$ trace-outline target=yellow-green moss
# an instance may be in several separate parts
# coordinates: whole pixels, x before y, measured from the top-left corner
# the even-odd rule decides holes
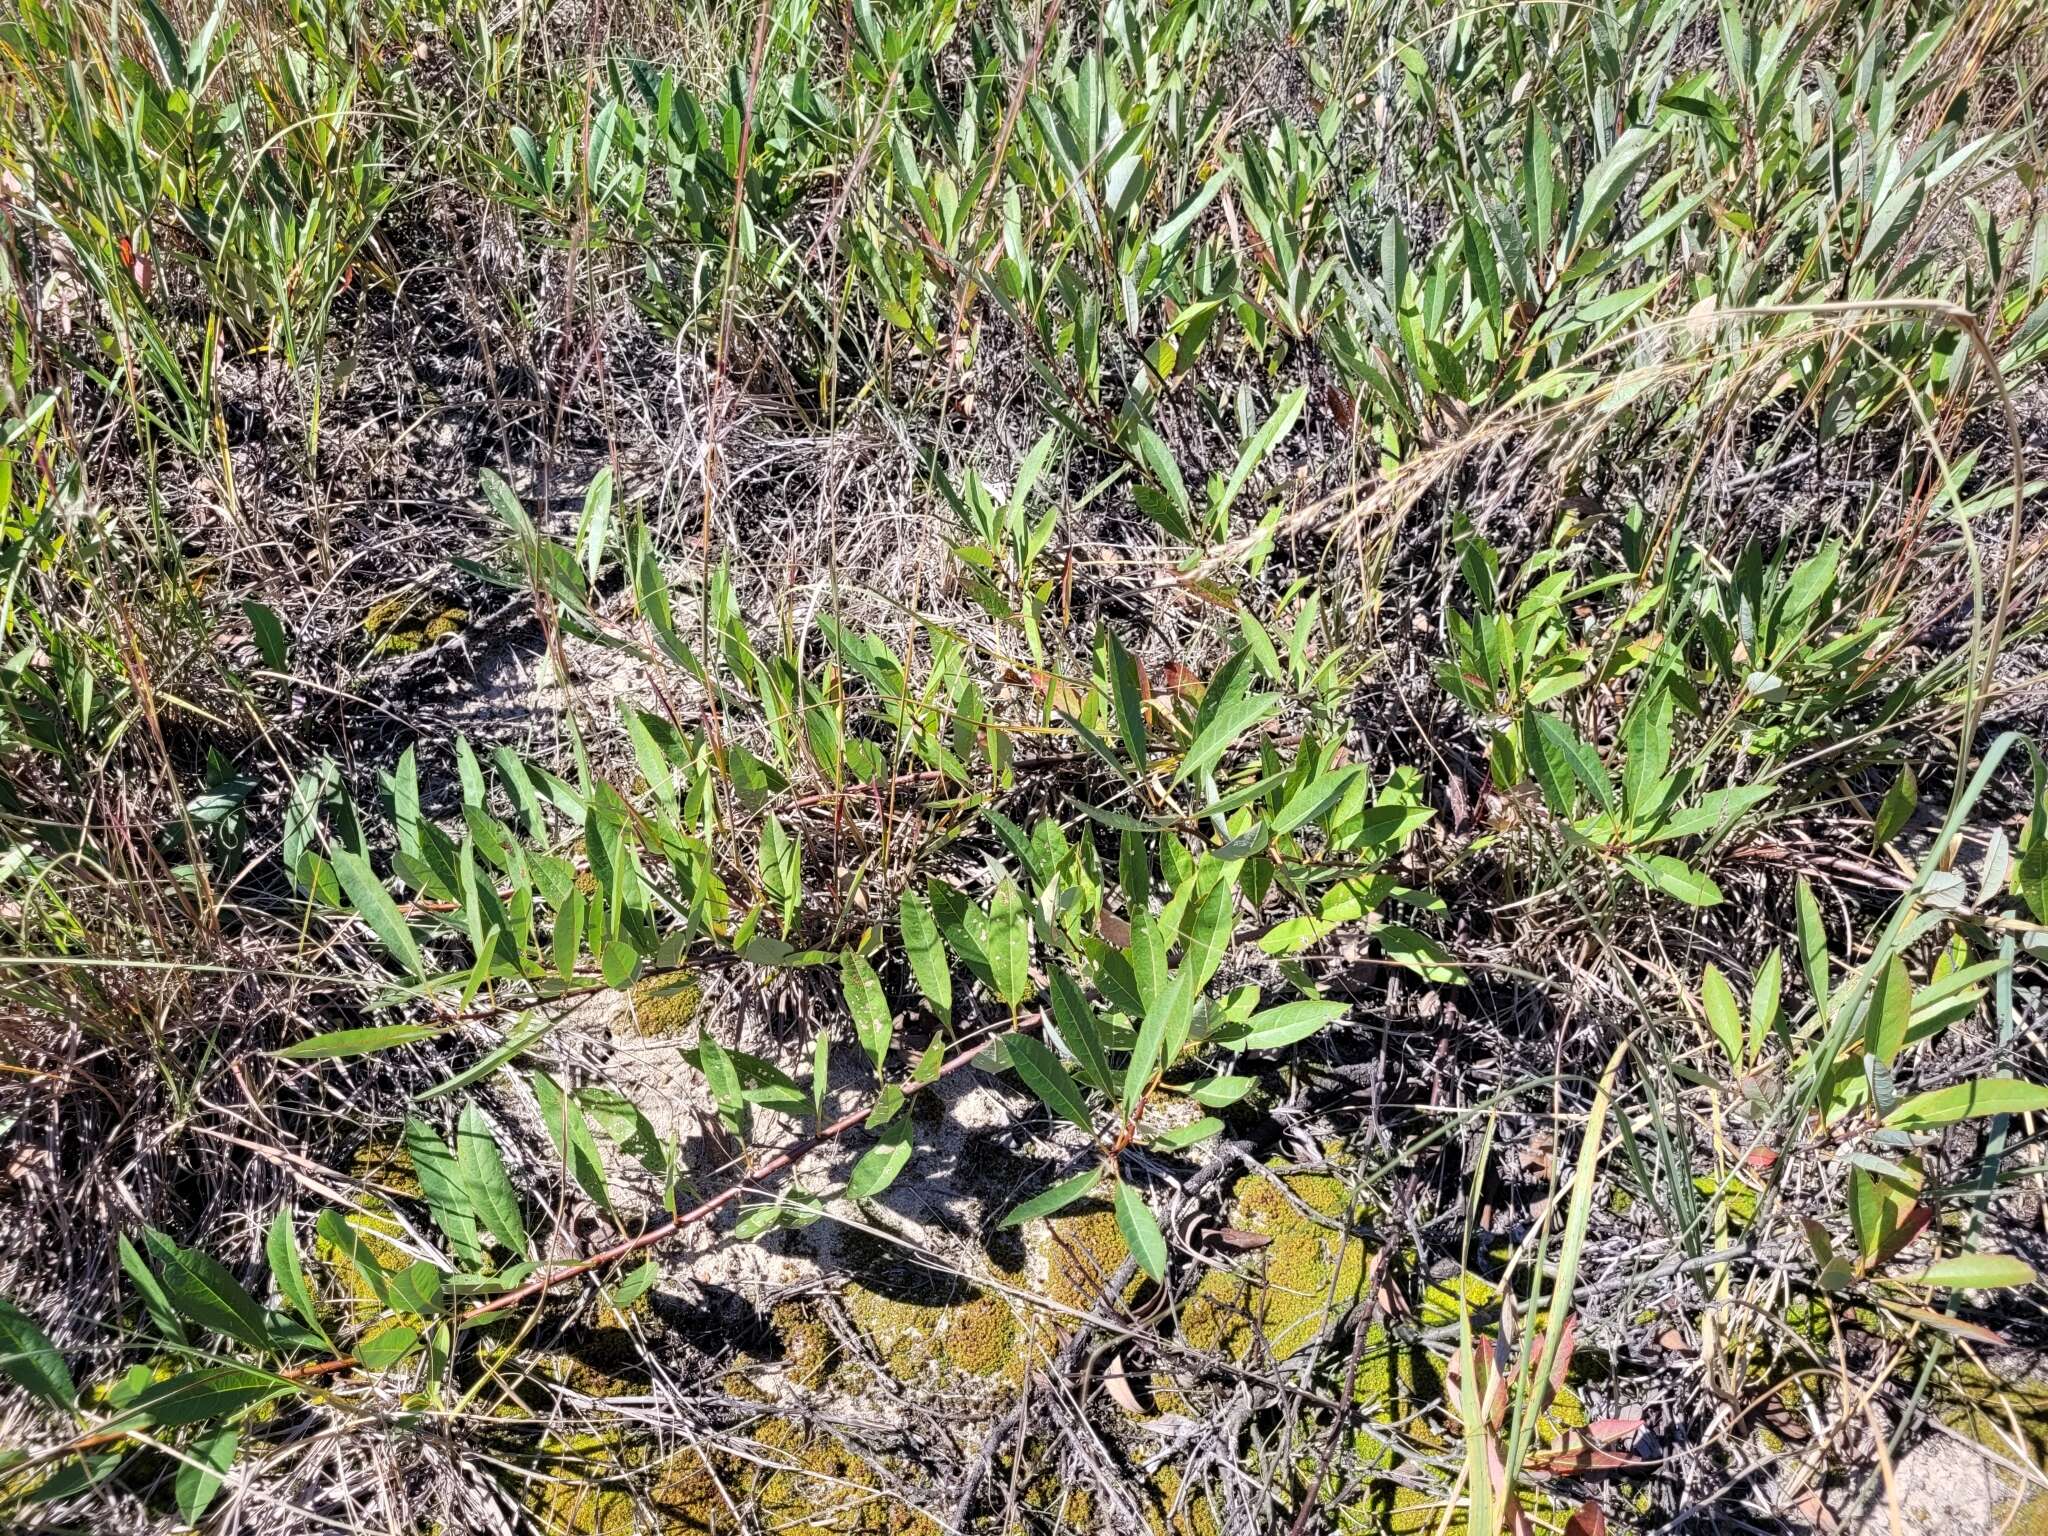
[[[964,1306],[951,1310],[946,1317],[940,1343],[948,1363],[963,1373],[975,1376],[1005,1376],[1021,1374],[1022,1355],[1018,1347],[1018,1328],[1015,1316],[1003,1296],[986,1294]]]
[[[814,1433],[786,1419],[769,1419],[755,1429],[752,1439],[770,1465],[753,1469],[760,1480],[752,1492],[758,1503],[760,1527],[783,1536],[937,1536],[940,1528],[931,1518],[911,1509],[893,1495],[875,1491],[875,1469],[831,1437]]]
[[[786,1302],[774,1309],[770,1316],[770,1325],[781,1345],[784,1377],[792,1386],[808,1391],[822,1386],[831,1374],[837,1359],[836,1342],[829,1327],[809,1306]]]
[[[330,1311],[338,1321],[367,1322],[385,1311],[383,1301],[348,1256],[322,1236],[316,1235],[312,1247],[315,1275],[326,1283],[315,1286],[318,1294],[347,1298]],[[348,1226],[361,1238],[367,1255],[387,1274],[407,1269],[413,1261],[397,1245],[404,1235],[403,1227],[391,1213],[391,1206],[376,1194],[359,1195],[359,1209],[345,1215]],[[418,1185],[405,1152],[373,1145],[360,1150],[349,1165],[356,1176],[404,1193],[417,1193]],[[372,1326],[364,1341],[396,1320],[388,1319]]]
[[[656,1463],[650,1445],[603,1434],[552,1441],[548,1457],[566,1474],[532,1488],[525,1502],[549,1536],[624,1536],[647,1531],[663,1536],[736,1536],[759,1528],[785,1536],[938,1536],[938,1525],[877,1488],[875,1469],[835,1441],[784,1418],[768,1418],[753,1428],[745,1454],[685,1448]]]
[[[1739,1178],[1718,1178],[1711,1175],[1700,1175],[1694,1181],[1695,1191],[1710,1199],[1718,1199],[1730,1231],[1738,1233],[1746,1229],[1755,1219],[1760,1197],[1758,1192]]]
[[[1499,1306],[1500,1288],[1469,1272],[1459,1271],[1445,1280],[1430,1283],[1425,1289],[1418,1310],[1422,1327],[1431,1328],[1455,1324],[1462,1312],[1480,1312]]]
[[[1181,1314],[1182,1335],[1197,1349],[1218,1349],[1237,1361],[1261,1352],[1278,1362],[1321,1338],[1328,1322],[1361,1300],[1369,1262],[1362,1244],[1342,1228],[1351,1197],[1342,1181],[1325,1175],[1257,1175],[1239,1185],[1233,1226],[1269,1239],[1238,1271],[1207,1271]]]
[[[1019,1500],[1022,1507],[1047,1519],[1063,1532],[1086,1532],[1093,1529],[1094,1504],[1092,1495],[1087,1488],[1070,1484],[1047,1472],[1034,1478],[1021,1489]],[[1012,1522],[1011,1530],[1021,1532],[1028,1527]]]
[[[702,1000],[701,986],[687,975],[671,972],[644,977],[630,988],[630,1006],[620,1017],[621,1025],[642,1038],[670,1038],[680,1036],[695,1026]]]
[[[1145,1512],[1148,1529],[1156,1536],[1221,1536],[1223,1528],[1206,1494],[1197,1492],[1185,1499],[1181,1498],[1183,1483],[1179,1469],[1169,1464],[1161,1467],[1149,1481],[1150,1506]]]
[[[1101,1300],[1103,1288],[1128,1257],[1128,1249],[1117,1226],[1113,1210],[1106,1203],[1050,1218],[1044,1243],[1047,1265],[1045,1296],[1056,1305],[1082,1312],[1091,1311]]]
[[[425,593],[403,592],[374,602],[366,612],[361,626],[372,642],[372,655],[389,655],[412,652],[459,631],[469,616],[468,611]]]

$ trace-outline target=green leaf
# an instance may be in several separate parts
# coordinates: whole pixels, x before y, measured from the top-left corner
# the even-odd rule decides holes
[[[399,1310],[423,1317],[429,1317],[438,1313],[441,1306],[442,1278],[438,1269],[428,1261],[418,1260],[391,1274],[389,1284],[392,1300]]]
[[[1104,644],[1115,703],[1119,737],[1136,772],[1142,777],[1147,771],[1149,763],[1149,747],[1137,663],[1112,630],[1105,626],[1103,630]]]
[[[1277,711],[1282,701],[1276,695],[1256,694],[1239,698],[1221,707],[1196,735],[1172,777],[1173,785],[1212,769],[1239,737]]]
[[[1910,820],[1918,804],[1917,780],[1910,765],[1906,765],[1883,798],[1873,824],[1873,846],[1880,848],[1892,841]]]
[[[1702,997],[1708,1024],[1734,1070],[1740,1073],[1744,1063],[1744,1041],[1741,1012],[1731,986],[1717,965],[1708,963],[1702,980]]]
[[[950,970],[937,925],[928,902],[922,894],[907,887],[899,897],[899,928],[913,975],[924,998],[941,1022],[950,1023],[952,996]]]
[[[1321,1031],[1345,1016],[1348,1004],[1310,999],[1284,1004],[1255,1014],[1240,1026],[1219,1034],[1219,1041],[1237,1051],[1277,1049],[1297,1042]]]
[[[1123,1108],[1126,1118],[1134,1117],[1156,1071],[1162,1064],[1161,1058],[1168,1038],[1184,1039],[1192,1016],[1193,992],[1190,972],[1183,966],[1158,989],[1142,1021],[1124,1077]]]
[[[991,900],[986,958],[996,994],[1000,1001],[1013,1007],[1027,999],[1031,995],[1029,923],[1020,890],[1014,881],[1006,876],[998,884]]]
[[[1198,994],[1214,976],[1229,952],[1234,932],[1234,885],[1229,879],[1218,879],[1211,891],[1191,914],[1186,929],[1183,964],[1191,973],[1191,989]]]
[[[362,858],[352,851],[338,847],[331,850],[331,862],[346,894],[357,914],[370,927],[389,954],[415,979],[424,979],[425,969],[421,954],[396,904]]]
[[[1224,531],[1227,514],[1251,476],[1298,419],[1308,394],[1308,385],[1301,385],[1283,398],[1246,444],[1218,501],[1211,511],[1212,522],[1219,536]]]
[[[339,1211],[328,1209],[320,1212],[316,1220],[316,1230],[320,1238],[343,1255],[357,1272],[374,1297],[385,1306],[390,1306],[389,1275],[364,1238]]]
[[[1654,855],[1630,863],[1628,867],[1648,885],[1689,905],[1702,908],[1718,905],[1723,898],[1719,887],[1712,879],[1678,858],[1668,855]]]
[[[384,1328],[361,1343],[356,1350],[364,1369],[374,1372],[390,1370],[404,1361],[418,1344],[420,1335],[416,1329],[407,1325],[392,1325]]]
[[[1383,921],[1375,930],[1374,937],[1390,958],[1417,972],[1433,984],[1464,985],[1467,979],[1464,970],[1451,963],[1451,954],[1434,939],[1402,924]]]
[[[502,1043],[470,1066],[414,1096],[414,1102],[419,1103],[459,1090],[487,1076],[531,1047],[553,1029],[553,1019],[543,1018],[537,1021],[526,1022]]]
[[[1094,1131],[1093,1120],[1083,1095],[1055,1053],[1036,1038],[1024,1033],[1011,1033],[1004,1041],[1008,1059],[1025,1085],[1052,1110],[1092,1135]]]
[[[1295,793],[1271,823],[1270,832],[1275,837],[1284,836],[1303,824],[1314,820],[1338,802],[1352,782],[1364,773],[1363,767],[1355,764],[1322,774]]]
[[[265,604],[252,599],[242,602],[243,612],[250,622],[258,651],[266,668],[274,672],[285,672],[289,663],[289,645],[285,630],[276,612]]]
[[[289,1384],[269,1374],[231,1365],[185,1372],[149,1387],[129,1404],[122,1418],[133,1417],[166,1429],[225,1417],[290,1390]]]
[[[630,984],[639,970],[641,957],[631,944],[616,939],[604,944],[600,961],[601,973],[606,986],[615,990],[622,989]]]
[[[108,1483],[128,1457],[127,1451],[117,1450],[104,1455],[81,1457],[57,1468],[51,1475],[34,1485],[32,1490],[17,1496],[22,1504],[32,1506],[67,1500],[97,1489]]]
[[[281,1297],[296,1315],[326,1343],[328,1337],[302,1263],[292,1222],[289,1206],[279,1209],[267,1233],[266,1254],[273,1280]]]
[[[188,1320],[260,1351],[269,1348],[269,1334],[263,1309],[220,1263],[201,1250],[181,1248],[155,1229],[144,1229],[145,1243],[158,1263],[159,1274],[175,1308]]]
[[[1119,1180],[1114,1189],[1115,1220],[1127,1246],[1143,1271],[1155,1281],[1163,1282],[1166,1276],[1167,1251],[1164,1239],[1156,1219],[1141,1195],[1130,1184]]]
[[[1880,975],[1873,989],[1864,1023],[1866,1051],[1887,1068],[1893,1064],[1904,1044],[1912,1010],[1912,982],[1902,959],[1894,956]]]
[[[1802,875],[1797,881],[1795,899],[1799,959],[1802,971],[1817,1008],[1825,1004],[1829,994],[1829,973],[1827,939],[1817,900],[1807,879]]]
[[[152,1321],[164,1338],[178,1344],[188,1343],[186,1331],[162,1284],[126,1236],[118,1235],[116,1242],[117,1256],[122,1268],[135,1286]]]
[[[416,1116],[407,1117],[402,1138],[430,1212],[463,1268],[481,1269],[484,1257],[478,1238],[475,1215],[461,1181],[456,1157],[431,1126]]]
[[[1208,1116],[1149,1139],[1149,1146],[1158,1151],[1178,1151],[1212,1137],[1225,1129],[1225,1123],[1217,1117]]]
[[[559,1156],[584,1192],[604,1211],[611,1212],[613,1207],[600,1153],[586,1119],[581,1110],[548,1073],[536,1069],[528,1075],[543,1122]]]
[[[1884,1124],[1891,1129],[1916,1130],[1932,1128],[1974,1118],[2048,1110],[2048,1086],[2018,1079],[1980,1079],[1918,1094],[1899,1105],[1885,1119]]]
[[[1919,1181],[1880,1173],[1866,1166],[1853,1166],[1849,1174],[1850,1226],[1865,1269],[1880,1260],[1890,1246],[1896,1243],[1916,1200]]]
[[[873,1198],[888,1188],[901,1173],[911,1154],[911,1119],[899,1116],[887,1126],[874,1144],[857,1161],[851,1173],[846,1191],[847,1198],[857,1200]]]
[[[659,1261],[648,1259],[627,1274],[611,1289],[608,1299],[614,1309],[623,1313],[651,1288],[661,1273]]]
[[[708,1033],[703,1033],[692,1051],[684,1053],[704,1075],[725,1123],[736,1135],[745,1136],[750,1122],[748,1104],[731,1054]]]
[[[1522,740],[1523,752],[1536,776],[1550,810],[1559,817],[1570,816],[1577,802],[1576,786],[1583,786],[1602,811],[1614,810],[1613,790],[1597,751],[1577,735],[1562,719],[1546,714],[1533,712],[1523,715]]]
[[[1663,137],[1661,131],[1637,125],[1623,132],[1586,175],[1558,255],[1558,266],[1567,266],[1587,235],[1615,204],[1644,159]]]
[[[858,1040],[878,1075],[882,1073],[893,1033],[893,1021],[878,977],[866,958],[849,949],[841,955],[842,987]]]
[[[1978,1289],[2014,1288],[2032,1285],[2036,1278],[2034,1271],[2018,1258],[2002,1254],[1972,1253],[1951,1256],[1935,1262],[1917,1274],[1899,1277],[1909,1283],[1932,1286]]]
[[[1099,1167],[1093,1167],[1067,1179],[1016,1206],[1002,1219],[1000,1226],[1005,1229],[1014,1228],[1062,1209],[1090,1193],[1100,1182],[1104,1171]]]
[[[507,1174],[497,1143],[483,1114],[474,1103],[464,1105],[456,1132],[456,1157],[462,1185],[474,1213],[508,1251],[524,1257],[529,1245],[517,1193]]]
[[[184,1447],[185,1460],[180,1462],[174,1482],[174,1495],[180,1515],[187,1524],[196,1526],[216,1495],[233,1460],[239,1441],[239,1431],[231,1426],[209,1434],[196,1437]]]
[[[1098,1019],[1079,987],[1060,965],[1053,963],[1050,968],[1050,991],[1053,1015],[1052,1026],[1076,1063],[1084,1081],[1105,1094],[1115,1094],[1115,1077],[1109,1065]]]
[[[1752,1061],[1760,1057],[1764,1043],[1780,1019],[1783,964],[1781,951],[1773,946],[1755,977],[1750,1005],[1747,1056]]]
[[[365,1055],[432,1038],[445,1032],[441,1026],[425,1025],[390,1025],[329,1031],[273,1052],[280,1059],[305,1060],[339,1059]]]
[[[531,546],[539,541],[539,533],[516,495],[499,474],[488,468],[480,473],[480,483],[487,503],[523,545]]]
[[[49,1339],[30,1318],[4,1297],[0,1297],[0,1372],[26,1392],[61,1409],[70,1409],[76,1401],[76,1389],[68,1367]]]
[[[1242,1099],[1257,1086],[1258,1079],[1252,1076],[1240,1075],[1219,1075],[1196,1082],[1186,1091],[1196,1102],[1210,1108],[1224,1108],[1236,1103]]]

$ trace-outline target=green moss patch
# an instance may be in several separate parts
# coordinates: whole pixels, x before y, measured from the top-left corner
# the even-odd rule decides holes
[[[462,629],[469,616],[468,611],[426,593],[404,592],[374,602],[364,615],[361,627],[370,640],[372,655],[398,655],[417,651]]]

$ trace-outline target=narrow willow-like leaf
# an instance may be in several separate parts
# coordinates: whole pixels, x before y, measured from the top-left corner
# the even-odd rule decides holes
[[[1802,875],[1796,883],[1795,898],[1799,957],[1802,970],[1817,1009],[1824,1006],[1829,996],[1829,977],[1827,939],[1817,900],[1807,879]]]
[[[927,899],[913,888],[905,888],[899,899],[899,928],[913,975],[923,996],[935,1015],[945,1024],[951,1021],[952,992],[950,970],[938,928]]]
[[[528,1239],[517,1193],[508,1176],[500,1152],[487,1120],[475,1104],[465,1104],[459,1120],[456,1138],[456,1157],[463,1188],[477,1217],[510,1252],[523,1257],[528,1251]]]
[[[188,1342],[187,1332],[161,1282],[124,1233],[116,1237],[116,1250],[118,1261],[134,1286],[158,1331],[168,1340],[181,1344]]]
[[[230,1365],[184,1372],[149,1387],[132,1401],[122,1415],[166,1429],[223,1418],[290,1390],[290,1384],[266,1373]]]
[[[1005,1229],[1016,1227],[1058,1211],[1087,1195],[1100,1183],[1104,1173],[1100,1167],[1094,1167],[1061,1182],[1013,1208],[999,1223]]]
[[[893,1021],[878,977],[869,962],[857,952],[850,950],[841,955],[842,988],[858,1040],[878,1075],[882,1073],[893,1034]]]
[[[1013,1033],[1005,1038],[1008,1059],[1022,1081],[1051,1110],[1092,1135],[1094,1127],[1084,1096],[1053,1051],[1031,1035]]]
[[[1116,1092],[1115,1077],[1109,1064],[1101,1032],[1100,1022],[1079,987],[1060,965],[1054,964],[1050,970],[1050,989],[1053,1012],[1052,1025],[1074,1059],[1085,1081],[1102,1093],[1112,1095]]]
[[[1190,972],[1184,967],[1175,972],[1155,996],[1141,1023],[1125,1074],[1122,1107],[1127,1118],[1135,1115],[1156,1071],[1162,1066],[1161,1056],[1168,1038],[1184,1038],[1192,1010],[1193,995]]]
[[[362,858],[349,850],[337,848],[331,850],[331,862],[353,908],[375,934],[388,953],[414,978],[423,978],[425,971],[421,954],[396,904]]]
[[[145,1229],[145,1241],[157,1262],[158,1273],[173,1304],[184,1318],[259,1351],[269,1348],[269,1339],[263,1309],[220,1263],[201,1250],[182,1248],[154,1229]]]
[[[1702,999],[1708,1024],[1733,1069],[1740,1073],[1744,1058],[1744,1043],[1741,1013],[1731,986],[1717,965],[1709,963],[1704,972],[1702,983]]]
[[[66,1411],[76,1402],[76,1388],[65,1361],[37,1324],[4,1297],[0,1297],[0,1372],[29,1394]]]
[[[448,1241],[457,1260],[465,1269],[481,1269],[484,1260],[473,1207],[463,1186],[456,1157],[434,1129],[417,1116],[408,1116],[404,1126],[403,1141],[432,1217]]]
[[[274,1284],[286,1304],[313,1332],[324,1340],[328,1338],[313,1292],[304,1270],[293,1226],[289,1207],[280,1207],[266,1235],[266,1254]]]
[[[337,1251],[355,1268],[372,1294],[384,1305],[390,1305],[389,1276],[364,1238],[338,1210],[322,1210],[316,1220],[316,1229],[320,1238]]]
[[[1134,1187],[1120,1180],[1115,1187],[1113,1200],[1116,1222],[1127,1246],[1143,1271],[1155,1281],[1163,1282],[1166,1275],[1167,1248],[1156,1218],[1143,1198]]]
[[[196,1526],[217,1494],[232,1463],[240,1438],[239,1430],[231,1426],[195,1438],[184,1448],[187,1459],[180,1462],[174,1482],[174,1495],[180,1515],[187,1524]]]
[[[543,1123],[564,1165],[591,1200],[607,1213],[613,1210],[612,1196],[604,1173],[602,1157],[583,1112],[547,1072],[534,1070],[528,1079],[536,1098]]]
[[[1912,1009],[1912,982],[1902,959],[1894,955],[1879,976],[1871,994],[1865,1018],[1865,1047],[1870,1056],[1888,1068],[1893,1065],[1905,1042]]]
[[[1032,992],[1029,972],[1030,950],[1029,925],[1021,893],[1013,880],[1005,877],[998,885],[992,897],[988,921],[989,933],[987,959],[996,994],[1001,1001],[1012,1006],[1022,1003]]]
[[[342,1059],[365,1055],[435,1037],[443,1032],[442,1027],[427,1025],[388,1025],[329,1031],[275,1051],[273,1055],[281,1059],[296,1060]]]
[[[855,1200],[873,1198],[886,1190],[901,1173],[911,1154],[911,1121],[906,1117],[898,1117],[890,1122],[875,1143],[862,1155],[853,1168],[846,1191],[847,1197]]]
[[[1932,1286],[1979,1289],[1998,1289],[2028,1286],[2035,1282],[2035,1272],[2020,1259],[2004,1254],[1972,1253],[1956,1255],[1936,1261],[1917,1274],[1900,1277],[1909,1283]]]
[[[2048,1085],[2013,1079],[1978,1079],[1923,1093],[1906,1100],[1885,1117],[1885,1124],[1892,1129],[1914,1130],[1929,1129],[1967,1119],[2048,1110]]]

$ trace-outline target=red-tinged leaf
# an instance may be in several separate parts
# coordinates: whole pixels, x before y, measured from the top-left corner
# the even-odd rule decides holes
[[[1632,1440],[1643,1431],[1645,1421],[1639,1417],[1609,1418],[1596,1420],[1588,1425],[1585,1432],[1589,1438],[1598,1443],[1605,1443],[1620,1440]]]
[[[1889,1312],[1989,1346],[2002,1347],[2008,1342],[2004,1336],[1991,1329],[1933,1310],[1904,1304],[1880,1298],[1879,1305]]]
[[[1881,1244],[1871,1267],[1875,1268],[1888,1262],[1904,1250],[1932,1221],[1935,1212],[1924,1203],[1916,1202],[1901,1219],[1896,1230],[1889,1234]]]
[[[1266,1234],[1248,1232],[1229,1227],[1215,1229],[1211,1235],[1219,1245],[1239,1251],[1251,1251],[1269,1246],[1273,1239]]]
[[[1774,1167],[1779,1158],[1779,1153],[1771,1148],[1752,1148],[1743,1159],[1745,1165],[1756,1170],[1767,1170]]]
[[[1604,1513],[1596,1501],[1589,1498],[1582,1503],[1567,1519],[1561,1536],[1605,1536],[1607,1525]]]
[[[1533,1454],[1527,1462],[1528,1470],[1541,1475],[1596,1475],[1644,1467],[1650,1464],[1641,1459],[1624,1453],[1590,1447],[1579,1447]]]
[[[1567,1316],[1561,1327],[1559,1345],[1552,1368],[1550,1381],[1553,1394],[1560,1393],[1564,1390],[1568,1371],[1575,1348],[1579,1324],[1578,1314],[1574,1313]]]

